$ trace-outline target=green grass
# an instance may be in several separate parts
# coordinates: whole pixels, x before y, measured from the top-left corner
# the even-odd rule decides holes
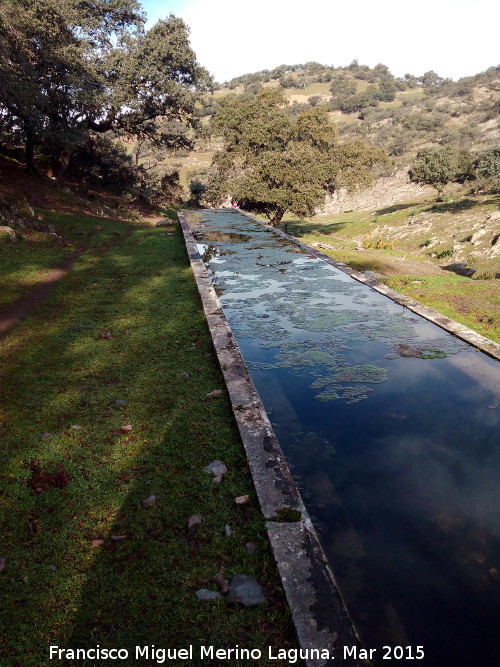
[[[397,291],[402,293],[465,325],[492,340],[500,344],[500,293],[498,280],[473,280],[448,272],[443,275],[433,276],[396,276],[383,280],[386,284]]]
[[[54,267],[68,253],[67,249],[60,248],[55,244],[49,247],[45,247],[43,252],[35,252],[38,245],[46,243],[45,238],[38,234],[31,234],[29,240],[22,240],[0,242],[0,281],[1,285],[0,296],[0,307],[6,306],[21,297],[25,291],[42,281],[48,270]]]
[[[294,88],[284,89],[284,93],[286,98],[296,95],[307,97],[314,95],[320,95],[328,97],[331,96],[330,87],[331,84],[327,82],[316,82],[310,84],[304,88]]]
[[[48,645],[64,647],[126,647],[150,645],[173,647],[206,644],[247,647],[294,646],[289,617],[243,451],[226,397],[206,402],[205,394],[224,385],[216,364],[179,230],[137,226],[113,247],[95,245],[78,259],[71,273],[56,285],[47,301],[15,328],[0,344],[1,532],[5,568],[1,575],[0,664],[42,667],[49,664]],[[255,577],[266,589],[272,601],[255,609],[196,601],[195,592],[202,587],[216,588],[209,580],[223,564],[228,579],[241,572]],[[36,493],[28,486],[30,462],[37,460],[45,472],[65,471],[71,479],[64,488],[53,488]],[[220,486],[201,469],[215,458],[224,461],[229,469]],[[71,235],[91,222],[68,216],[55,221]],[[117,226],[123,234],[128,225],[118,221],[102,221],[104,241]],[[192,514],[202,514],[202,527],[194,533],[187,530],[187,519]],[[149,510],[141,508],[141,500],[152,494],[159,499]],[[250,493],[250,505],[238,507],[233,498]],[[254,540],[259,548],[256,554],[247,553],[244,543]],[[133,426],[130,436],[114,432],[126,423]],[[234,535],[225,538],[224,525],[230,525]],[[116,406],[115,399],[126,400],[126,407]],[[92,540],[103,540],[102,546],[92,547]],[[26,268],[34,260],[24,256]],[[113,542],[111,535],[127,537]],[[122,665],[142,664],[125,660]],[[100,337],[110,331],[112,338]]]

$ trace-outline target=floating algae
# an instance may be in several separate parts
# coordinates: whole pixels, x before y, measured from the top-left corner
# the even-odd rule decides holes
[[[311,388],[323,388],[329,384],[341,382],[372,383],[380,383],[388,380],[388,371],[384,368],[380,368],[370,365],[353,365],[340,368],[332,373],[331,377],[325,378],[319,378],[311,385]]]
[[[377,384],[385,381],[389,378],[386,368],[380,368],[370,365],[355,365],[338,368],[330,376],[317,378],[313,383],[308,386],[312,389],[323,389],[325,390],[315,395],[316,400],[327,401],[343,399],[349,404],[365,399],[372,390],[363,385],[370,384]],[[344,387],[342,383],[357,383],[353,385]]]
[[[430,339],[423,340],[418,343],[397,342],[390,346],[391,352],[391,356],[387,355],[388,358],[403,357],[409,357],[425,359],[445,358],[452,355],[457,354],[468,347],[467,343],[455,338],[449,337],[448,338]]]
[[[339,400],[343,397],[338,393],[339,388],[334,388],[332,387],[314,396],[316,399],[324,402],[329,401],[335,400]]]

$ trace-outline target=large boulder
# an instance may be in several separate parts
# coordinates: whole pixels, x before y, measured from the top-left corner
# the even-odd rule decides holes
[[[9,226],[0,226],[0,240],[5,240],[16,241],[17,236],[14,230]]]

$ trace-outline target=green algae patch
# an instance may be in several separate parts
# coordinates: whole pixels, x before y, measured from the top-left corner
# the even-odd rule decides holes
[[[438,350],[423,350],[421,354],[421,358],[424,359],[445,358],[448,356],[444,351]]]
[[[340,400],[341,396],[336,389],[331,388],[324,391],[319,394],[315,395],[315,399],[325,402],[335,400]]]

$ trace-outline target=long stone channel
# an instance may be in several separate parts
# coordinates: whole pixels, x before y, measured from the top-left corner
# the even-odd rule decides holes
[[[500,468],[500,346],[266,226],[240,211],[212,210],[179,214],[191,263],[247,455],[270,538],[302,647],[319,649],[307,663],[312,666],[330,664],[357,665],[368,656],[374,665],[419,663],[428,667],[472,667],[497,663],[500,632],[500,497],[498,479]]]

